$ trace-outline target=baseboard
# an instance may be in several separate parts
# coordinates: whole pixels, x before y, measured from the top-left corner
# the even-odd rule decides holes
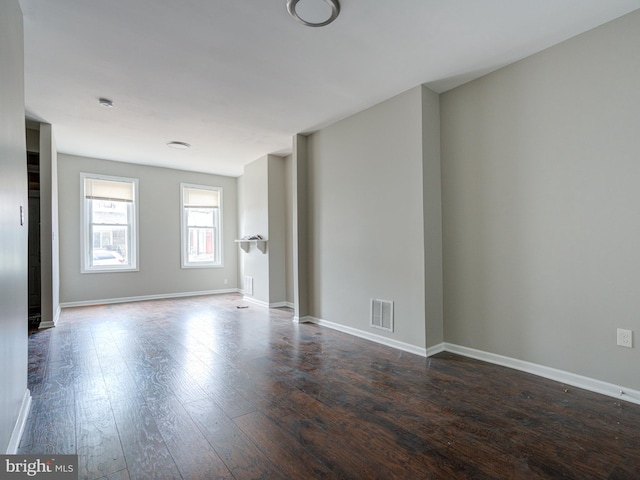
[[[441,343],[434,346],[430,347],[427,348],[427,355],[425,356],[429,357],[445,351],[445,343]]]
[[[358,337],[404,351],[425,357],[427,356],[427,349],[419,347],[403,342],[367,332],[357,329],[332,322],[310,316],[299,319],[299,323],[306,323],[301,320],[305,320],[308,323],[313,323],[349,334]]]
[[[313,323],[313,317],[305,316],[301,317],[295,316],[293,318],[293,322],[296,323],[300,324],[307,323]]]
[[[42,330],[55,327],[59,319],[61,312],[61,307],[62,306],[58,305],[56,311],[52,320],[46,321],[41,321],[38,327],[39,330]]]
[[[444,350],[453,353],[503,366],[532,374],[569,385],[637,404],[640,404],[640,391],[628,388],[572,373],[500,355],[449,343],[444,343]]]
[[[270,303],[251,297],[252,296],[243,295],[243,300],[250,303],[267,308],[275,308],[290,307],[288,302],[278,302]]]
[[[143,301],[175,298],[221,294],[230,293],[237,293],[240,291],[236,288],[229,289],[213,290],[203,291],[162,294],[139,296],[92,300],[75,302],[67,302],[59,304],[61,308],[66,308],[86,306],[92,306],[110,304],[125,303]]]
[[[249,303],[260,306],[265,308],[269,308],[269,304],[268,303],[254,298],[246,295],[243,295],[243,300]]]
[[[288,304],[290,303],[282,301],[284,302],[277,302],[271,303],[269,304],[269,308],[293,308],[288,306],[290,305]]]
[[[444,351],[453,353],[528,373],[586,390],[605,395],[636,404],[640,404],[640,391],[545,366],[492,353],[444,342],[426,349],[378,335],[310,316],[293,318],[295,323],[312,323],[401,350],[425,357],[431,356]]]
[[[325,320],[310,316],[292,318],[295,323],[312,323],[414,354],[426,357],[445,351],[503,366],[528,373],[576,387],[640,405],[640,391],[572,373],[517,359],[445,342],[425,349],[417,346]],[[41,322],[39,329],[53,327],[60,315],[60,308],[132,302],[149,300],[162,299],[230,293],[244,293],[238,289],[225,289],[205,291],[117,298],[77,302],[68,302],[60,304],[53,321]],[[10,444],[10,448],[16,440],[15,446],[17,450],[31,402],[29,391],[27,390],[21,411],[19,421],[23,422],[21,426],[17,423]],[[281,302],[270,304],[245,295],[242,300],[267,308],[275,308],[284,306],[294,308],[289,302]],[[26,408],[26,413],[21,412]]]
[[[289,308],[294,309],[295,309],[295,304],[292,302],[287,302],[289,301],[285,302],[284,301],[285,305],[283,305]]]
[[[30,409],[32,400],[29,389],[26,389],[22,401],[18,417],[11,436],[7,449],[6,454],[10,455],[14,455],[17,453],[27,421]]]

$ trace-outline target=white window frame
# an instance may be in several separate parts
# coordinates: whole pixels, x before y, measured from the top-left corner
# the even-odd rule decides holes
[[[138,256],[139,247],[138,234],[138,179],[134,178],[88,173],[80,173],[80,211],[81,217],[80,221],[81,231],[81,273],[102,273],[125,272],[139,271]],[[133,201],[128,215],[129,243],[129,264],[123,265],[101,265],[93,266],[92,262],[93,242],[91,210],[88,203],[89,201],[86,197],[85,186],[86,184],[85,179],[93,179],[133,183]]]
[[[181,266],[183,269],[192,268],[224,268],[223,221],[223,189],[219,187],[187,183],[180,183],[180,204],[181,238]],[[215,236],[213,240],[218,247],[218,258],[211,261],[193,262],[189,262],[188,257],[188,233],[187,216],[185,213],[186,208],[184,202],[184,188],[190,188],[214,191],[218,193],[218,223],[217,228],[214,227]]]

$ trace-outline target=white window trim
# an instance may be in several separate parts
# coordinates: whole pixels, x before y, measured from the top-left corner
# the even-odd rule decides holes
[[[223,209],[223,191],[222,187],[218,187],[187,183],[180,183],[180,216],[181,260],[181,268],[185,269],[198,268],[224,268],[224,254]],[[186,224],[186,220],[184,202],[184,187],[189,188],[194,188],[214,191],[218,192],[219,211],[218,218],[219,220],[217,241],[219,246],[219,262],[204,262],[192,263],[188,262],[188,256],[187,251],[188,241],[187,237],[188,233],[188,229]]]
[[[81,256],[80,260],[81,270],[81,274],[90,273],[106,273],[139,271],[138,253],[139,249],[138,196],[138,178],[133,178],[87,173],[80,173],[80,218],[81,242]],[[131,251],[130,253],[131,265],[121,266],[117,265],[109,266],[111,265],[90,266],[90,261],[89,256],[91,252],[92,239],[89,231],[90,213],[86,207],[85,194],[85,179],[87,178],[127,182],[133,182],[133,200],[131,226]]]

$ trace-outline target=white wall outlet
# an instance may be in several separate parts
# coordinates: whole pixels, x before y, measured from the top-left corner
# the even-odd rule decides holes
[[[633,331],[624,329],[617,328],[617,345],[622,347],[633,348]]]

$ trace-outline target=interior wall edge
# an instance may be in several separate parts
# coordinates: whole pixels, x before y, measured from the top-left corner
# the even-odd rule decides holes
[[[25,391],[17,420],[8,445],[6,453],[8,455],[16,455],[23,435],[30,410],[32,401],[30,391],[27,387]]]

